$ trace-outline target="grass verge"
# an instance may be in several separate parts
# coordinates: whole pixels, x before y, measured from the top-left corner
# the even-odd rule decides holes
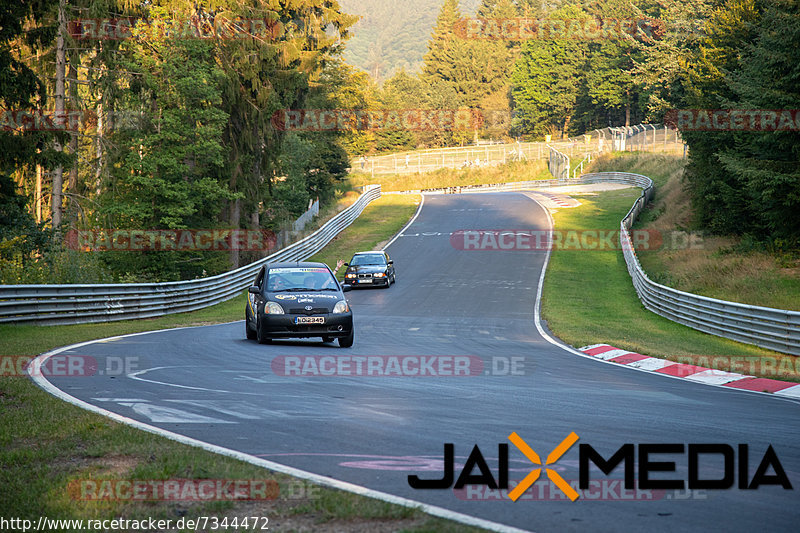
[[[543,316],[554,333],[564,341],[576,347],[598,343],[604,343],[648,355],[683,362],[709,360],[709,356],[723,357],[714,361],[723,371],[732,367],[737,371],[773,378],[800,382],[797,358],[695,331],[646,310],[636,295],[621,250],[553,250],[544,285],[542,304]],[[617,229],[621,220],[640,193],[639,189],[631,188],[586,195],[577,195],[583,204],[577,208],[560,210],[553,215],[556,229],[584,230]],[[632,156],[639,159],[639,164],[615,165],[613,160],[598,167],[603,170],[613,169],[635,172],[650,176],[658,186],[668,181],[671,156]],[[742,368],[739,362],[748,356],[764,362]]]
[[[0,376],[0,507],[3,517],[32,520],[35,525],[40,515],[56,519],[111,519],[122,517],[130,520],[163,519],[193,519],[199,516],[215,516],[219,518],[267,517],[271,529],[302,531],[479,531],[407,508],[332,489],[323,488],[237,460],[210,453],[123,425],[55,399],[24,377]],[[35,355],[60,346],[103,337],[164,328],[225,322],[242,318],[244,295],[204,310],[152,319],[99,324],[48,327],[0,325],[0,356]],[[172,502],[119,499],[85,500],[76,489],[85,479],[99,483],[105,480],[166,480],[171,479],[272,480],[281,488],[276,499],[252,501]],[[394,195],[377,200],[316,259],[341,257],[358,250],[372,248],[398,231],[416,209],[416,197]],[[70,531],[78,528],[50,526],[48,531]]]

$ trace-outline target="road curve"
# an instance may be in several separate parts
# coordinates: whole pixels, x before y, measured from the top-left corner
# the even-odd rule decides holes
[[[520,192],[427,196],[417,219],[387,248],[397,267],[397,283],[389,289],[359,290],[347,293],[355,314],[356,341],[348,351],[312,340],[279,342],[265,347],[244,339],[243,322],[157,332],[92,343],[64,352],[93,356],[103,370],[122,360],[136,363],[127,376],[97,374],[90,377],[50,378],[51,383],[71,396],[129,418],[256,457],[514,527],[542,531],[724,530],[728,531],[795,530],[800,514],[797,507],[800,483],[800,407],[797,402],[662,377],[580,357],[551,344],[538,333],[533,321],[537,286],[547,254],[539,251],[460,251],[451,246],[450,233],[464,229],[548,229],[550,219],[542,207]],[[772,444],[795,490],[766,486],[753,490],[730,489],[687,494],[658,491],[631,502],[613,481],[572,503],[540,479],[530,492],[545,500],[523,498],[516,502],[484,491],[457,494],[452,490],[413,490],[406,480],[410,473],[425,478],[441,477],[443,443],[455,443],[456,463],[462,466],[474,445],[478,445],[495,471],[499,445],[514,431],[544,458],[572,431],[607,458],[624,443],[749,443],[751,477],[768,445]],[[413,355],[472,356],[482,359],[484,373],[469,377],[286,377],[272,371],[275,358],[310,355],[337,356]],[[578,479],[578,448],[576,444],[552,467],[568,480]],[[535,466],[510,444],[509,478],[520,480]],[[655,457],[677,462],[677,472],[654,476],[686,479],[686,454]],[[501,375],[513,357],[519,375]],[[723,477],[719,470],[707,468],[706,477]],[[622,479],[621,468],[608,479]],[[604,478],[595,468],[592,479]]]

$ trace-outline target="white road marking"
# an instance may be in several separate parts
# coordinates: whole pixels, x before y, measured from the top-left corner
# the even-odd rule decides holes
[[[630,363],[625,366],[630,366],[636,368],[649,371],[653,371],[661,369],[676,363],[667,360],[658,358],[649,357],[646,359],[644,359]]]
[[[387,244],[383,246],[382,250],[386,250],[400,235],[404,233],[406,229],[412,225],[419,215],[423,207],[425,201],[426,195],[424,194],[420,194],[421,199],[417,209],[414,215],[408,223],[402,228],[398,234],[393,237]]]
[[[108,402],[146,402],[149,400],[137,398],[112,398],[96,397],[91,399],[95,401]]]
[[[238,418],[249,420],[255,420],[264,419],[266,415],[272,414],[270,411],[244,402],[209,400],[197,400],[174,399],[165,401],[173,403],[178,403],[215,411]]]
[[[166,386],[184,389],[193,390],[231,394],[237,394],[258,395],[257,393],[237,392],[222,390],[191,386],[142,378],[140,375],[151,371],[169,369],[178,367],[171,367],[165,366],[163,367],[155,367],[141,370],[131,374],[128,374],[127,377],[139,381]]]
[[[718,370],[710,369],[684,377],[686,379],[703,383],[716,384],[722,384],[740,380],[741,379],[755,377]]]
[[[233,424],[237,422],[209,417],[169,407],[161,406],[143,402],[134,403],[122,402],[119,404],[131,408],[137,413],[148,418],[153,422],[158,423],[175,423],[198,424]]]
[[[593,357],[601,359],[607,360],[624,355],[631,353],[627,350],[620,349],[611,350],[600,354],[597,354]]]
[[[96,413],[121,423],[185,444],[225,456],[241,460],[267,469],[310,481],[325,486],[337,489],[410,508],[415,508],[434,516],[503,533],[525,533],[525,530],[486,520],[407,498],[397,496],[387,493],[269,461],[241,452],[195,439],[135,420],[104,409],[74,397],[56,387],[44,377],[41,368],[47,359],[64,351],[89,345],[97,341],[88,341],[48,352],[39,356],[31,362],[28,368],[31,379],[45,391],[58,398],[88,411]],[[143,335],[154,332],[145,332],[125,336]],[[157,330],[162,332],[172,330]],[[188,328],[182,327],[175,330]]]
[[[261,384],[268,384],[274,382],[270,380],[266,380],[262,378],[258,378],[250,376],[244,375],[240,375],[233,378],[235,380],[245,380]]]
[[[789,397],[796,398],[800,398],[800,385],[796,385],[776,392],[773,394]]]
[[[450,232],[449,233],[441,232],[422,232],[424,233],[402,234],[397,237],[420,237],[441,236],[450,236],[454,233]]]

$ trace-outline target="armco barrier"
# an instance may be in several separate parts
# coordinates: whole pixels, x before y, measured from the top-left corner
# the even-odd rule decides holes
[[[38,324],[73,324],[153,317],[201,309],[232,298],[249,286],[262,265],[269,262],[303,260],[318,252],[341,231],[352,223],[370,202],[381,196],[380,185],[369,185],[355,203],[331,219],[318,230],[301,240],[267,257],[235,270],[207,278],[176,282],[129,284],[0,285],[0,322],[34,322]]]
[[[656,283],[650,280],[642,269],[631,242],[629,231],[634,221],[653,195],[652,180],[639,174],[609,172],[605,173],[585,174],[580,178],[584,183],[601,182],[628,183],[643,188],[642,194],[621,222],[620,243],[635,289],[644,306],[652,312],[697,330],[738,341],[794,355],[800,355],[800,312],[751,305],[721,300],[685,292]]]

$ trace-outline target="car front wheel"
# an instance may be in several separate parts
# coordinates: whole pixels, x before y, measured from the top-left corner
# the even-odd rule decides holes
[[[256,325],[256,330],[257,342],[260,344],[270,344],[273,340],[264,334],[263,329],[259,321]]]
[[[342,337],[338,338],[338,343],[341,348],[348,348],[352,346],[354,342],[354,329],[352,329],[347,337]]]
[[[250,328],[248,319],[246,317],[245,322],[245,327],[246,337],[248,340],[252,340],[256,339],[257,335],[257,333]]]

